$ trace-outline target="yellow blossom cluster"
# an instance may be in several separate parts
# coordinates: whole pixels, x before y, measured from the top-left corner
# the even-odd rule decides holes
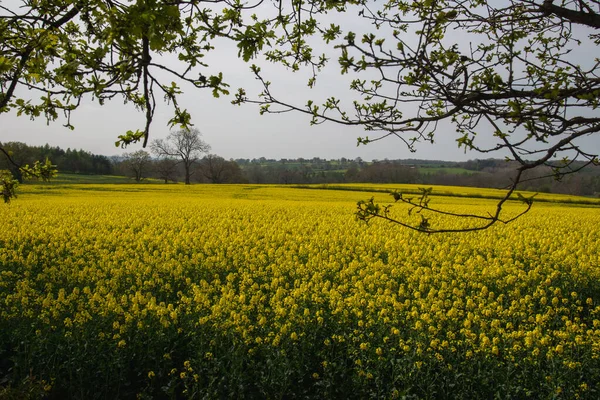
[[[600,387],[600,213],[598,208],[541,203],[512,224],[495,226],[486,231],[453,235],[425,235],[376,221],[367,225],[351,217],[357,198],[365,193],[265,186],[92,185],[75,187],[33,187],[8,207],[0,208],[0,355],[7,361],[0,363],[0,382],[18,382],[31,374],[52,383],[55,397],[67,393],[106,397],[112,393],[195,397],[393,397],[402,393],[419,397],[527,397],[597,398]],[[494,204],[483,199],[434,199],[451,210],[480,213]],[[508,212],[519,213],[519,204],[507,205]],[[439,224],[462,224],[440,216]]]

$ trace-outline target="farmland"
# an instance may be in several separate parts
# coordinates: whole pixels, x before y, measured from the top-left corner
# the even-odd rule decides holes
[[[101,398],[331,398],[599,398],[600,386],[600,210],[594,202],[547,195],[527,214],[510,225],[497,225],[486,231],[453,235],[424,235],[373,220],[369,225],[352,219],[357,200],[373,197],[387,203],[390,196],[372,189],[391,189],[390,184],[345,190],[239,185],[65,185],[25,185],[17,200],[0,210],[0,397]],[[464,196],[475,189],[445,188],[446,196],[433,197],[432,203],[450,210],[482,213],[495,207],[494,199],[449,196],[453,191]],[[523,206],[516,202],[507,204],[507,213],[518,213]],[[433,223],[449,225],[463,223],[439,218]],[[405,209],[391,208],[400,217],[407,217]]]

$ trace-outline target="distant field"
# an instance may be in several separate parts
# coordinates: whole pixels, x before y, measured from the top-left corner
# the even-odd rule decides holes
[[[40,182],[32,181],[25,183],[29,185],[52,185],[75,184],[113,184],[136,183],[134,179],[129,177],[112,175],[97,175],[77,174],[59,173],[57,177],[53,178],[47,182]],[[161,183],[161,181],[156,179],[146,179],[141,183]]]
[[[432,197],[460,197],[471,198],[500,199],[505,195],[506,191],[499,189],[452,186],[413,184],[392,184],[350,183],[348,184],[322,184],[300,185],[292,185],[292,187],[301,188],[323,190],[340,190],[375,193],[388,193],[392,191],[396,191],[408,194],[418,195],[420,192],[419,188],[433,188]],[[600,205],[600,199],[580,196],[557,194],[540,193],[524,191],[516,191],[527,197],[535,195],[534,201],[545,202],[570,203],[581,204]],[[511,198],[516,199],[518,195],[514,194]]]
[[[353,218],[356,201],[374,196],[378,201],[391,202],[387,189],[416,189],[406,185],[346,185],[339,187],[304,188],[276,185],[227,185],[63,184],[23,184],[18,199],[0,207],[0,398],[106,399],[111,398],[245,398],[326,399],[367,398],[446,399],[491,398],[600,399],[600,207],[574,204],[570,198],[548,195],[522,218],[508,225],[500,224],[482,232],[447,235],[425,235],[376,220],[366,224]],[[431,204],[452,211],[484,214],[495,209],[494,198],[435,196]],[[417,225],[421,217],[396,204],[390,211],[397,217]],[[477,188],[437,187],[434,192],[480,195]],[[441,216],[431,219],[435,226],[460,227],[466,222]],[[523,206],[510,200],[505,207],[509,216],[520,211]]]
[[[498,189],[416,184],[374,184],[370,183],[308,184],[276,185],[278,184],[226,185],[195,184],[182,188],[186,185],[177,185],[170,183],[166,185],[161,181],[156,179],[145,180],[141,183],[137,183],[131,178],[122,176],[59,174],[58,178],[54,178],[49,182],[29,182],[22,187],[21,193],[57,193],[63,190],[67,190],[73,193],[81,191],[107,191],[146,192],[151,191],[181,193],[199,191],[203,193],[212,192],[217,193],[228,192],[234,188],[238,188],[244,193],[260,193],[287,188],[300,189],[360,192],[371,195],[375,193],[387,194],[392,191],[397,191],[408,194],[419,194],[419,188],[433,187],[432,197],[454,197],[498,199],[504,197],[505,191]],[[552,202],[600,205],[600,199],[587,197],[558,194],[539,193],[523,191],[517,191],[526,196],[536,195],[534,199],[543,202]],[[392,202],[391,197],[381,196],[380,201]],[[335,195],[329,194],[325,196],[314,195],[323,198],[328,198]],[[119,184],[113,188],[112,184]]]

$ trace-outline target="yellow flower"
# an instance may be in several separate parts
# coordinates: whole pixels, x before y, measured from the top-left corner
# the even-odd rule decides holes
[[[564,349],[562,345],[560,345],[560,344],[556,346],[555,351],[555,352],[559,354],[563,353]]]

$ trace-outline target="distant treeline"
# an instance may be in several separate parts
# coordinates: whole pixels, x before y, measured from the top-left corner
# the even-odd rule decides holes
[[[209,154],[195,164],[192,180],[198,183],[313,184],[328,183],[407,183],[429,185],[449,185],[494,188],[502,188],[509,185],[514,175],[517,164],[497,159],[472,160],[461,162],[421,160],[417,159],[364,161],[360,158],[351,159],[345,158],[329,160],[316,157],[311,159],[269,159],[265,158],[226,160],[220,156]],[[59,147],[41,146],[30,146],[17,142],[2,143],[2,147],[12,152],[12,157],[19,165],[28,164],[48,158],[58,167],[59,172],[69,173],[131,176],[133,180],[143,181],[149,178],[159,179],[163,182],[181,182],[184,175],[181,164],[172,159],[156,159],[144,151],[133,152],[121,157],[108,157],[81,150],[63,150]],[[600,167],[589,166],[578,172],[566,176],[560,181],[553,179],[552,167],[541,167],[529,172],[519,189],[535,191],[590,196],[598,196],[600,192]],[[15,173],[15,167],[0,153],[0,169],[8,169]],[[570,166],[574,171],[583,164],[575,162]]]
[[[54,164],[55,164],[60,172],[87,174],[98,174],[107,175],[112,173],[112,164],[108,157],[101,155],[96,155],[84,150],[80,150],[70,149],[64,150],[58,147],[52,147],[47,144],[44,146],[32,146],[19,142],[6,142],[0,144],[10,155],[16,165],[23,166],[27,164],[31,165],[36,161],[43,161],[47,158]],[[0,169],[8,169],[21,181],[21,177],[18,168],[12,163],[8,159],[4,154],[0,154]]]
[[[463,162],[439,161],[410,159],[406,160],[377,160],[366,162],[359,158],[351,159],[326,160],[318,158],[288,160],[290,159],[276,160],[260,158],[251,160],[245,159],[234,160],[242,167],[243,174],[249,183],[277,183],[288,184],[311,183],[405,183],[429,185],[449,185],[494,188],[502,188],[510,185],[519,164],[498,159],[471,160]],[[571,194],[575,195],[596,196],[600,195],[600,167],[589,166],[558,181],[554,179],[552,168],[542,166],[526,173],[520,189],[538,192]],[[569,167],[575,171],[584,164],[575,162]]]

